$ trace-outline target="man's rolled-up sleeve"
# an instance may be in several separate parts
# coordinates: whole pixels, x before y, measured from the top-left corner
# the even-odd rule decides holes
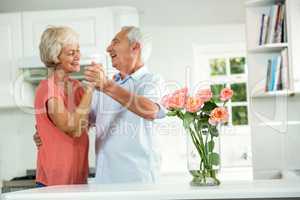
[[[160,119],[165,117],[167,112],[167,111],[161,103],[161,100],[163,96],[164,91],[165,83],[162,77],[158,75],[150,75],[145,78],[144,78],[142,83],[138,86],[140,87],[138,89],[137,87],[138,95],[141,95],[149,99],[159,106],[159,110],[156,115],[156,119]]]

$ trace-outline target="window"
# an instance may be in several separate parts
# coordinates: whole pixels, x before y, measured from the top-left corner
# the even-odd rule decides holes
[[[230,56],[226,57],[222,56],[223,57],[217,57],[209,58],[210,78],[210,86],[214,96],[214,100],[221,104],[219,97],[221,90],[225,87],[231,88],[234,92],[232,99],[227,103],[227,108],[230,114],[230,120],[227,125],[239,126],[248,125],[248,113],[247,90],[246,67],[246,60],[245,56]]]

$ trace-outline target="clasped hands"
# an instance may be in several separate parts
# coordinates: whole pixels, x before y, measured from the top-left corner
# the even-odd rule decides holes
[[[108,78],[107,78],[103,68],[102,64],[98,64],[94,62],[92,62],[91,65],[87,66],[85,69],[84,74],[85,80],[89,82],[89,86],[93,86],[97,89],[101,91],[102,91],[108,86],[109,82]]]

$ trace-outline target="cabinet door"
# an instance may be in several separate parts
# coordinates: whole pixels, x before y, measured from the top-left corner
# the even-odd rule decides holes
[[[80,37],[80,43],[81,49],[83,56],[87,55],[100,54],[105,54],[106,47],[109,41],[112,36],[113,26],[113,19],[111,10],[107,8],[97,8],[93,9],[59,10],[46,11],[30,12],[23,12],[24,47],[24,57],[39,57],[39,51],[38,47],[40,40],[41,34],[47,27],[52,25],[57,26],[69,26],[79,33]]]
[[[250,134],[246,132],[247,133],[231,134],[232,135],[228,134],[229,135],[223,134],[221,137],[221,165],[223,169],[228,168],[243,168],[247,167],[250,168],[252,164],[251,165],[252,160],[251,145],[251,139]]]
[[[17,62],[22,56],[21,20],[21,14],[17,13],[12,13],[8,14],[0,14],[0,42],[1,46],[0,51],[0,65],[1,69],[0,78],[0,107],[11,107],[15,106],[15,100],[14,89],[16,81],[17,75]]]
[[[126,26],[134,26],[139,27],[139,21],[138,12],[136,8],[130,7],[122,6],[120,7],[112,7],[113,14],[114,20],[114,33],[116,33],[120,31],[121,27]]]

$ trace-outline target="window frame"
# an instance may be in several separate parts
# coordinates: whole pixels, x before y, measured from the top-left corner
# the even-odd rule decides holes
[[[200,78],[195,76],[200,75],[201,82],[202,82],[209,86],[217,84],[223,84],[227,87],[235,83],[246,83],[246,102],[233,102],[230,100],[225,106],[231,109],[229,111],[230,115],[229,124],[225,127],[222,134],[230,135],[235,134],[250,134],[249,113],[249,100],[248,79],[248,75],[246,49],[244,44],[224,44],[222,45],[214,45],[194,46],[194,50],[195,74],[192,80],[196,80]],[[232,125],[232,106],[247,106],[247,113],[248,125]],[[221,75],[211,76],[211,69],[209,64],[209,60],[217,58],[225,58],[226,66],[226,75]],[[237,57],[243,57],[246,59],[244,73],[242,74],[230,74],[230,58],[235,58]],[[209,73],[207,74],[203,74],[203,70]],[[208,69],[203,69],[203,67],[208,67]],[[218,105],[222,105],[220,102]]]

